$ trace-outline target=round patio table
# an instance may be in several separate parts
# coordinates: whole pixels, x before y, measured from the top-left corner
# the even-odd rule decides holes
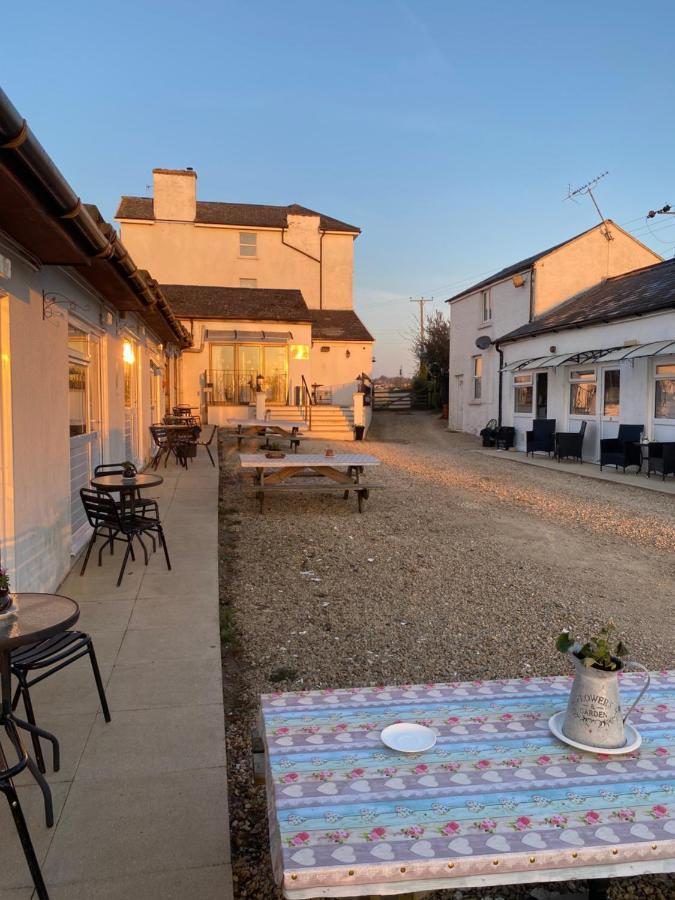
[[[127,505],[131,515],[135,514],[137,494],[138,489],[154,487],[163,483],[163,478],[157,475],[142,473],[136,475],[133,480],[126,480],[120,475],[102,475],[91,479],[91,485],[96,488],[110,492],[119,492],[123,509]]]
[[[47,826],[53,826],[53,809],[50,789],[37,765],[24,748],[17,729],[27,731],[35,738],[46,738],[53,746],[55,772],[59,767],[59,748],[56,736],[16,717],[12,709],[11,668],[11,653],[15,649],[53,636],[66,631],[78,620],[80,613],[78,604],[70,598],[60,595],[36,593],[13,593],[14,612],[0,615],[0,686],[1,694],[0,723],[4,728],[18,758],[14,765],[9,766],[4,750],[0,745],[0,791],[6,796],[38,896],[42,900],[48,896],[29,833],[12,779],[27,767],[43,792]]]

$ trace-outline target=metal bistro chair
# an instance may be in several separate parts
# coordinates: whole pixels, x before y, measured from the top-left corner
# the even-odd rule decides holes
[[[102,566],[102,554],[106,546],[110,546],[112,556],[115,540],[126,543],[126,549],[117,582],[119,588],[123,577],[129,555],[135,560],[133,545],[134,538],[138,539],[143,550],[146,567],[149,559],[147,549],[142,539],[142,535],[156,533],[163,549],[168,570],[172,570],[167,546],[156,503],[153,500],[155,516],[148,516],[149,505],[144,507],[141,515],[123,515],[111,495],[107,492],[81,488],[80,495],[89,523],[94,530],[88,546],[80,574],[84,574],[91,552],[97,538],[103,535],[108,535],[98,552],[99,566]]]
[[[12,702],[12,710],[16,709],[19,699],[23,699],[27,720],[31,725],[36,726],[34,712],[29,689],[84,656],[89,656],[105,722],[110,722],[111,718],[104,688],[91,636],[83,632],[71,630],[20,648],[11,654],[11,672],[19,680]],[[31,732],[36,761],[41,772],[46,773],[45,765],[38,734]],[[30,679],[29,675],[33,672],[41,673]],[[58,771],[58,759],[53,767]]]
[[[582,453],[583,442],[587,423],[585,419],[581,424],[579,432],[564,432],[556,433],[555,438],[555,455],[558,462],[563,458],[571,458],[576,459],[583,464]]]
[[[200,439],[196,440],[197,446],[203,446],[206,450],[213,466],[215,467],[215,462],[211,452],[210,446],[216,434],[218,426],[214,424],[210,437],[205,441]]]

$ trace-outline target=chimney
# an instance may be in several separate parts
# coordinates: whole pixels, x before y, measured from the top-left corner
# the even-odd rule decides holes
[[[177,221],[194,221],[196,216],[196,186],[197,174],[193,169],[189,168],[178,170],[155,168],[153,174],[154,212],[155,219]]]

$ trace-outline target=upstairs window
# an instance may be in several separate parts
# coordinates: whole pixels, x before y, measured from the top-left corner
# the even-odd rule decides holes
[[[241,232],[239,234],[239,254],[243,257],[253,257],[257,256],[257,233]]]
[[[483,359],[481,355],[473,356],[473,393],[472,395],[474,400],[480,400],[482,397],[482,379]]]
[[[656,365],[655,398],[655,418],[660,419],[675,419],[675,363]]]
[[[253,278],[239,278],[239,284],[240,288],[254,289],[257,288],[257,279]]]
[[[482,323],[487,323],[492,321],[492,317],[491,293],[489,289],[481,291],[481,319]]]

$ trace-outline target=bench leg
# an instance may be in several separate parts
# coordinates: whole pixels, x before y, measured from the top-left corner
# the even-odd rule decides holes
[[[259,513],[261,514],[263,513],[264,499],[264,491],[258,491],[256,494],[259,504]]]
[[[364,492],[362,491],[357,491],[358,503],[358,509],[359,513],[363,513],[363,498]]]

